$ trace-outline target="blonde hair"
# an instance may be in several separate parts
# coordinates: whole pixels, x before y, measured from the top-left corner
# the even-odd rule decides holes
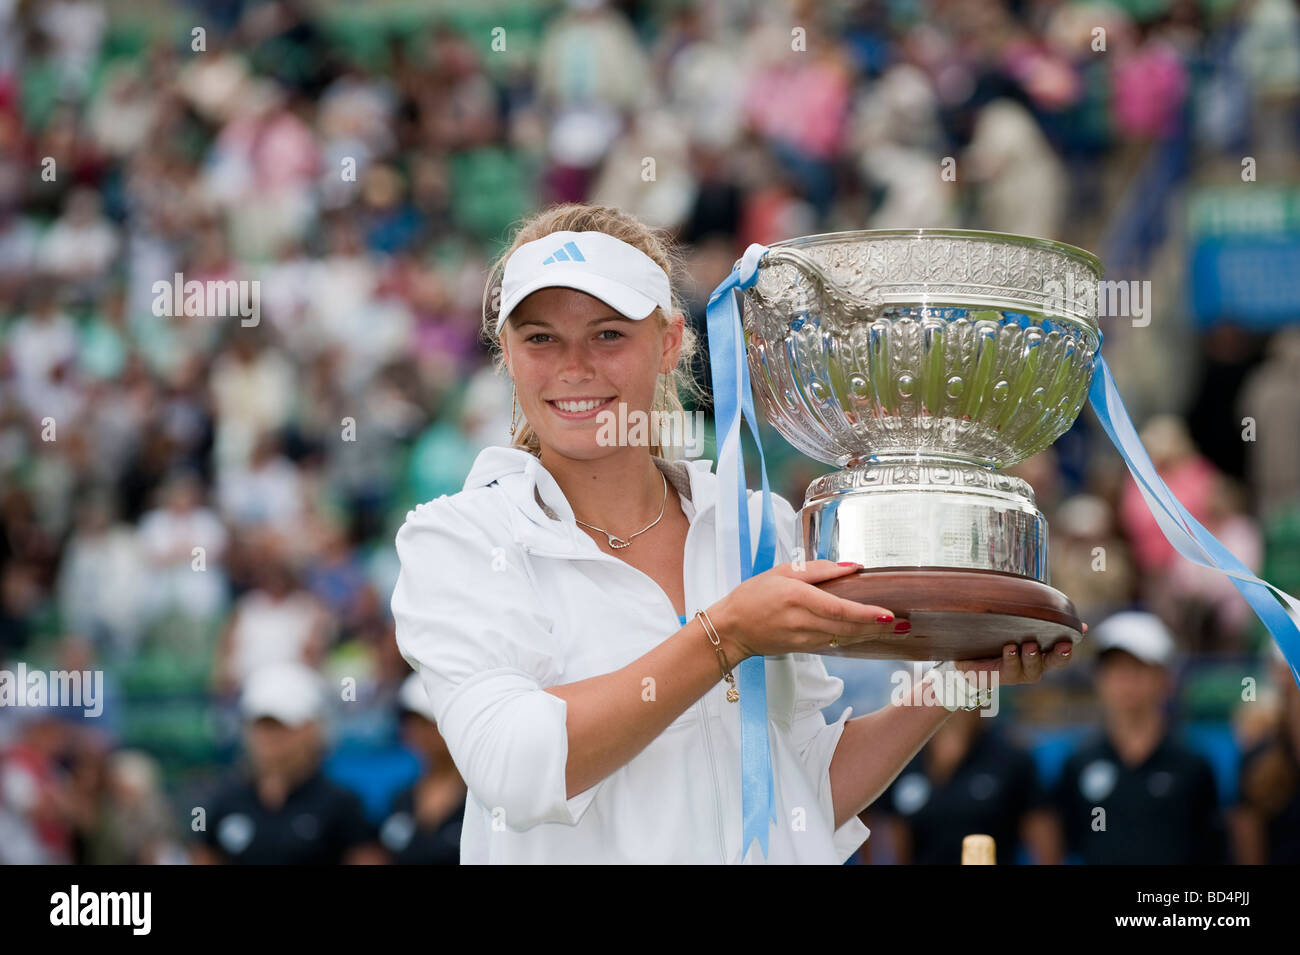
[[[599,231],[629,244],[648,255],[669,275],[671,288],[675,271],[680,271],[680,260],[668,233],[645,224],[632,215],[613,207],[575,203],[553,205],[516,225],[513,240],[492,266],[484,293],[481,335],[492,351],[494,367],[499,371],[507,371],[501,343],[505,326],[499,336],[495,330],[500,308],[500,287],[506,260],[522,245],[558,231]],[[698,347],[697,335],[688,320],[684,326],[678,363],[670,373],[659,374],[651,410],[652,422],[656,411],[664,421],[664,415],[685,414],[680,394],[684,391],[695,401],[701,401],[704,396],[690,368]],[[540,455],[540,442],[535,431],[521,414],[521,421],[511,445]],[[658,434],[653,427],[649,454],[671,460],[681,457],[680,446],[660,447]],[[659,306],[651,313],[663,331],[668,327],[670,317]],[[671,301],[674,313],[687,313],[674,289]]]

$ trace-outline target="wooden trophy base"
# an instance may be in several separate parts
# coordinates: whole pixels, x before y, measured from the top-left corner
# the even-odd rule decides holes
[[[828,655],[864,658],[943,661],[1001,657],[1003,645],[1036,640],[1044,653],[1064,638],[1076,643],[1082,638],[1082,626],[1072,602],[1063,593],[1039,581],[995,571],[940,568],[869,569],[817,585],[836,596],[892,610],[897,621],[909,620],[912,629],[906,634],[889,633],[844,647],[827,647],[817,652]]]

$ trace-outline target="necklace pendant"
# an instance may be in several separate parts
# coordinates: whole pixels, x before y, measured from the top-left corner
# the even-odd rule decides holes
[[[728,702],[738,702],[738,690],[734,687],[730,687],[726,693],[726,698]]]
[[[624,539],[616,537],[612,535],[607,535],[609,540],[609,544],[612,548],[619,549],[624,548],[630,545],[630,539]]]

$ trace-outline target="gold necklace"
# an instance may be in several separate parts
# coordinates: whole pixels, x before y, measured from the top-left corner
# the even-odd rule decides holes
[[[617,549],[628,547],[633,538],[647,531],[658,523],[662,517],[666,506],[667,488],[666,478],[661,471],[661,477],[664,481],[664,498],[659,516],[643,529],[632,534],[625,538],[617,537],[606,530],[587,523],[575,517],[576,522],[607,535],[610,547]]]

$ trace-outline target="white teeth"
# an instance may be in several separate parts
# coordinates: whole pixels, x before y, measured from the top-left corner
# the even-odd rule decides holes
[[[594,399],[582,401],[557,401],[553,402],[559,409],[572,413],[581,413],[596,407],[604,403],[604,400],[599,400]]]

